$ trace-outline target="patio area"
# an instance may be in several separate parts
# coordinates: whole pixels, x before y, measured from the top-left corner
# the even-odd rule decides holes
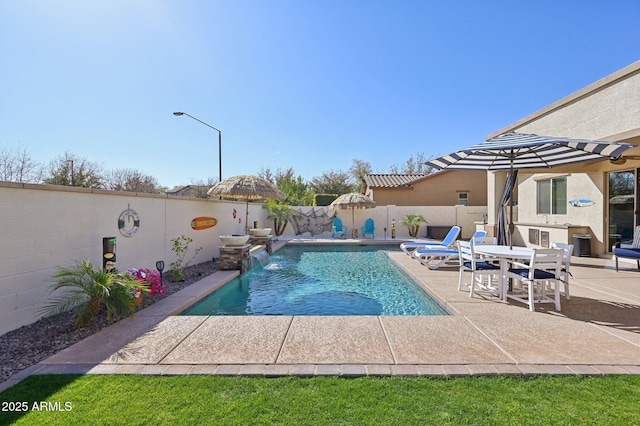
[[[220,271],[110,327],[60,352],[16,375],[2,385],[6,388],[30,374],[71,373],[104,374],[208,374],[277,376],[282,375],[464,375],[487,374],[640,374],[640,273],[633,263],[621,263],[621,271],[616,273],[613,259],[572,257],[571,300],[562,299],[562,312],[556,312],[551,305],[542,305],[532,314],[525,305],[512,301],[505,303],[492,296],[469,298],[467,292],[457,291],[457,266],[430,270],[400,251],[390,256],[408,273],[450,310],[451,316],[412,317],[406,316],[315,317],[311,316],[215,317],[173,316],[183,309],[236,276],[235,271]],[[273,249],[286,242],[280,240]]]

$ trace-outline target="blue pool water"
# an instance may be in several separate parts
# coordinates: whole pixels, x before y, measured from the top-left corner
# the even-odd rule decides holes
[[[314,246],[289,245],[275,252],[269,264],[263,267],[259,265],[224,286],[182,313],[182,315],[449,315],[447,311],[425,292],[389,259],[387,250],[398,251],[398,245],[390,246],[371,245],[367,246],[349,245],[334,245]]]

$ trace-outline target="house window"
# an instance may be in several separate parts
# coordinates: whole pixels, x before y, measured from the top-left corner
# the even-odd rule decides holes
[[[567,186],[566,177],[560,177],[544,180],[539,180],[537,183],[537,214],[567,214]]]
[[[468,192],[458,192],[458,200],[457,204],[459,205],[468,206]]]

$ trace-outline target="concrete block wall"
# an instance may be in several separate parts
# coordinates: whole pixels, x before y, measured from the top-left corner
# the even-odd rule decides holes
[[[164,195],[140,194],[80,188],[0,182],[0,335],[39,319],[38,311],[50,296],[50,278],[59,266],[68,266],[81,259],[89,259],[97,269],[102,263],[102,237],[117,237],[117,269],[122,270],[129,268],[155,268],[156,260],[165,260],[165,271],[175,259],[170,240],[184,234],[193,239],[189,249],[204,248],[193,260],[192,265],[219,257],[219,249],[222,245],[217,236],[228,234],[244,234],[246,204],[241,202],[168,197]],[[118,217],[127,208],[135,209],[140,219],[140,227],[132,237],[124,237],[118,230]],[[214,228],[196,231],[191,228],[191,219],[200,216],[211,216],[219,220]],[[266,224],[267,210],[259,203],[249,203],[250,225],[255,221]]]

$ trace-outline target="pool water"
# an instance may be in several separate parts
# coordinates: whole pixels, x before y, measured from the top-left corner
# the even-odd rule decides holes
[[[388,250],[398,251],[398,245],[389,246],[385,245],[326,245],[322,246],[300,245],[290,245],[278,250],[271,258],[271,262],[265,266],[257,265],[245,274],[236,278],[182,313],[182,315],[405,315],[448,315],[449,313],[391,261],[387,254]]]

